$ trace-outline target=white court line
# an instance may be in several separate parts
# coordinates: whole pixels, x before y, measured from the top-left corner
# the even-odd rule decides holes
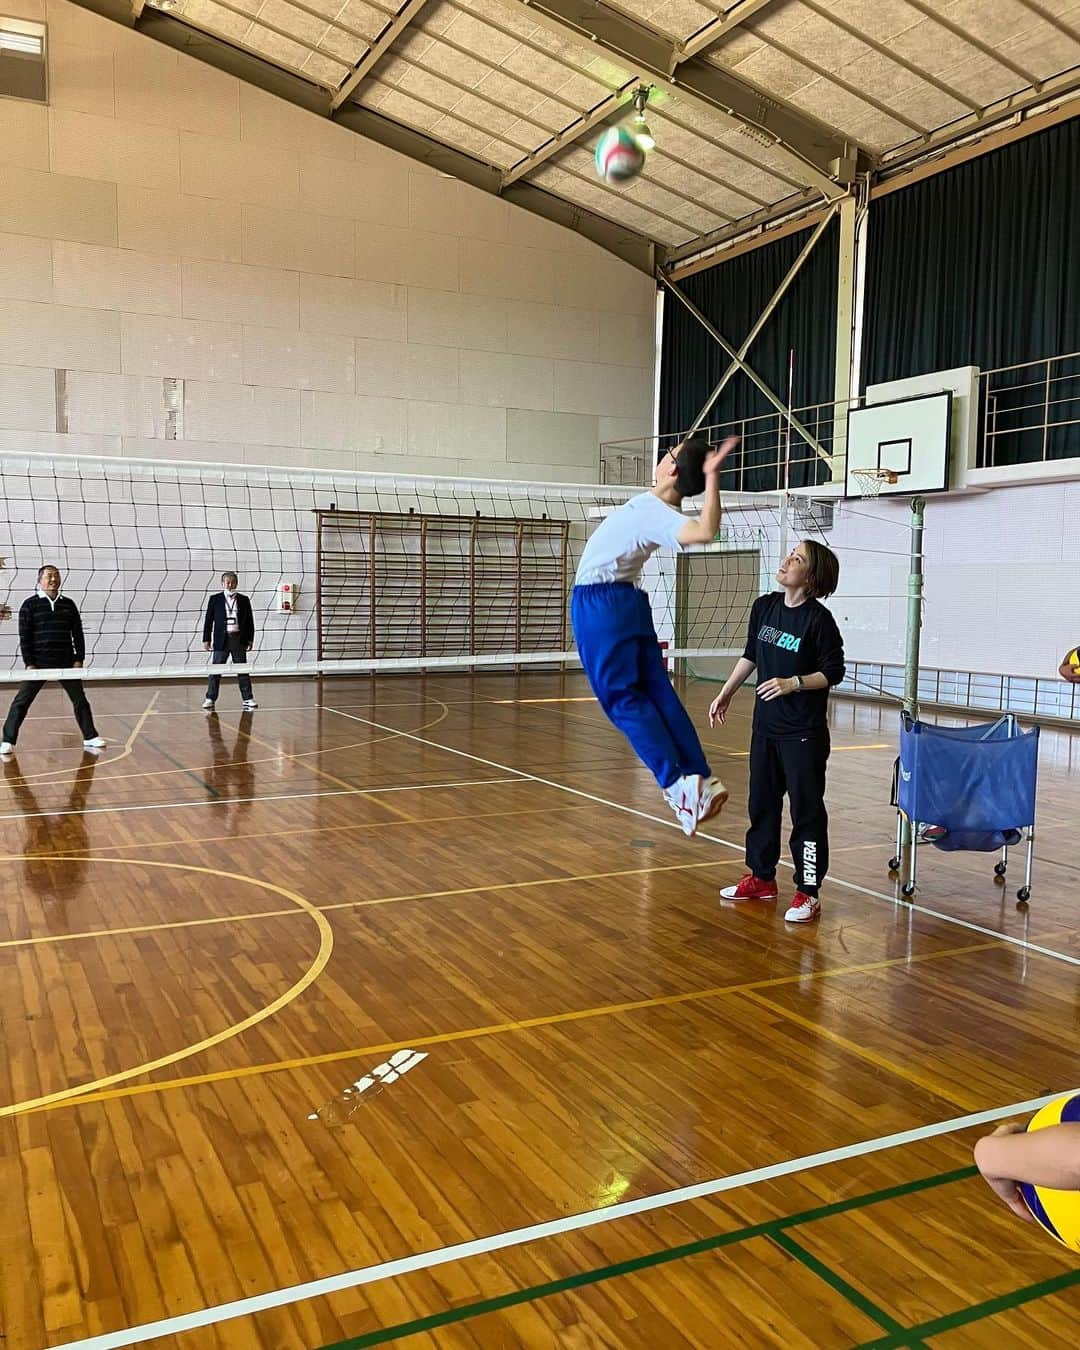
[[[922,1126],[651,1195],[419,1253],[200,1310],[56,1346],[52,1350],[116,1350],[241,1317],[459,1261],[756,1184],[978,1126],[1035,1111],[1064,1094],[1054,1094]]]
[[[899,902],[895,897],[837,877],[830,872],[828,879],[830,885],[850,890],[884,902],[896,910],[913,911],[1059,961],[1080,968],[1080,958],[1042,946],[910,901]],[[397,736],[509,773],[670,828],[679,829],[678,822],[559,783],[404,731],[397,731]],[[391,731],[395,729],[324,704],[323,709],[380,730]],[[744,853],[744,846],[698,830],[696,837]],[[795,870],[790,862],[781,859],[780,865],[790,870]]]
[[[668,1191],[420,1253],[174,1317],[57,1346],[53,1350],[115,1350],[275,1308],[466,1259],[790,1175],[1034,1111],[1063,1094],[1055,1094],[938,1122]],[[408,733],[399,733],[402,737],[516,775],[518,779],[536,782],[677,829],[672,821]],[[1079,966],[1078,960],[927,909],[923,912]],[[833,880],[837,884],[897,906],[892,898],[857,885]],[[382,730],[396,730],[322,704],[326,710]],[[701,837],[741,852],[741,847],[706,834]]]
[[[414,698],[391,702],[379,702],[379,708],[415,707],[418,703],[439,703],[448,706],[487,705],[493,704],[518,703],[522,700],[501,700],[490,696],[478,698],[443,700],[431,696],[418,694]],[[268,705],[259,703],[258,713],[263,714],[271,712],[309,712],[318,710],[318,705],[313,703],[297,703],[286,705]],[[151,716],[158,717],[192,716],[207,718],[208,710],[196,707],[187,709],[155,709]],[[69,724],[73,719],[70,712],[59,714],[29,714],[25,722],[61,721]],[[139,715],[141,709],[108,711],[95,714],[99,721],[108,718],[120,719]],[[232,708],[218,711],[219,719],[244,713],[240,704]],[[361,702],[341,704],[342,708],[357,707],[371,707],[373,700],[369,699]],[[589,702],[596,701],[590,695]],[[51,747],[36,747],[41,750]]]
[[[218,806],[242,803],[255,803],[349,795],[371,795],[450,788],[458,788],[492,784],[514,784],[525,780],[519,777],[366,788],[340,789],[290,794],[280,794],[246,797],[224,797],[202,800],[101,807],[0,815],[0,821],[58,817],[62,816],[161,810],[179,808]],[[196,844],[200,841],[176,841]]]
[[[200,716],[205,719],[210,715],[208,710],[197,707],[188,709],[155,709],[153,716]],[[259,704],[258,712],[262,713],[280,711],[297,711],[314,710],[314,704],[275,705]],[[65,714],[29,714],[23,723],[51,721],[72,722],[71,711]],[[138,716],[140,709],[122,709],[108,711],[95,714],[98,719]],[[230,709],[218,710],[218,717],[243,714],[243,708],[239,703]],[[403,702],[402,704],[388,704],[382,706],[412,706]],[[363,704],[347,704],[343,706],[366,706]],[[426,701],[439,701],[428,698]]]

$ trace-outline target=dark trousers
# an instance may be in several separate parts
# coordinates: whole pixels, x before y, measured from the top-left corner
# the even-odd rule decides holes
[[[602,583],[575,587],[572,594],[571,615],[578,653],[590,684],[605,714],[623,734],[662,788],[667,788],[683,775],[710,776],[710,769],[696,731],[668,677],[653,623],[649,599],[646,593],[626,583]]]
[[[746,863],[754,876],[766,881],[774,879],[781,849],[781,832],[784,794],[789,798],[792,825],[790,848],[795,870],[796,889],[814,897],[825,877],[828,864],[828,816],[824,801],[827,762],[831,746],[828,734],[804,738],[776,739],[752,735],[749,766],[749,828],[746,838]]]
[[[7,714],[1,739],[14,745],[17,740],[19,731],[32,704],[44,686],[45,681],[27,681],[21,684]],[[91,708],[81,680],[67,680],[59,682],[71,701],[74,713],[84,740],[95,739],[97,735]]]
[[[227,647],[224,649],[214,649],[212,653],[212,665],[224,665],[230,657],[235,664],[246,664],[248,654],[242,638],[239,634],[231,634],[226,637]],[[240,695],[245,701],[253,698],[251,676],[243,673],[238,675],[238,680]],[[220,686],[220,675],[212,672],[208,679],[206,698],[213,701],[217,699]]]

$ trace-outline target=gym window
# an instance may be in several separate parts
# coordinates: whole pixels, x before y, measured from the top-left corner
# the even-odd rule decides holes
[[[39,23],[0,15],[0,97],[20,99],[47,103],[47,79],[46,26]]]

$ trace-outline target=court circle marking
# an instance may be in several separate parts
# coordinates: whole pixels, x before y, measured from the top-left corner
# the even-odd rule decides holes
[[[198,865],[150,860],[118,858],[87,858],[87,862],[97,865],[155,868],[209,875],[270,891],[282,897],[312,918],[319,933],[319,947],[307,969],[290,987],[264,1007],[206,1038],[166,1055],[91,1081],[0,1107],[0,1119],[13,1117],[112,1086],[175,1064],[189,1057],[210,1049],[259,1024],[283,1009],[309,988],[325,969],[333,950],[334,941],[332,928],[324,913],[301,895],[277,884],[247,875]],[[22,855],[0,856],[0,863],[23,861]],[[106,930],[94,936],[109,937]],[[237,914],[236,919],[242,921],[244,916]]]

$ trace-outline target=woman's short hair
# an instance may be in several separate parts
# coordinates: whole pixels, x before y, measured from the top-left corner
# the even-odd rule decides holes
[[[833,594],[838,586],[840,566],[836,554],[824,544],[812,539],[806,539],[802,545],[807,560],[806,589],[809,596],[818,599],[823,599]]]

